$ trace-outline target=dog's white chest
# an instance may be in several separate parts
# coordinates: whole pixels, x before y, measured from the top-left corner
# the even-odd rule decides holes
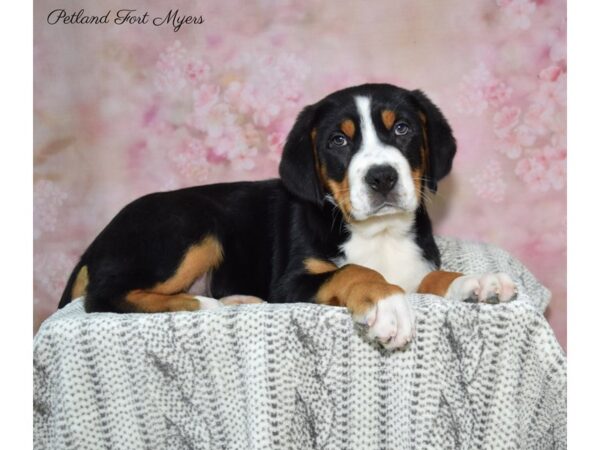
[[[377,271],[383,275],[388,282],[399,285],[408,293],[416,291],[423,277],[434,269],[423,257],[422,251],[414,241],[411,231],[412,220],[382,217],[375,220],[366,222],[351,226],[351,237],[341,248],[346,256],[339,263],[350,263],[364,266]]]

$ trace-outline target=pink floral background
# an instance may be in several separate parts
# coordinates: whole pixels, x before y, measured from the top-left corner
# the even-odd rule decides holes
[[[422,88],[442,108],[454,128],[459,148],[452,175],[445,180],[431,208],[438,234],[485,241],[501,246],[519,258],[554,294],[546,315],[564,348],[566,343],[566,0],[395,1],[361,2],[319,0],[195,1],[164,2],[124,0],[98,2],[39,0],[34,3],[34,295],[34,330],[54,311],[67,278],[80,253],[123,205],[144,193],[198,184],[276,176],[283,140],[300,108],[337,89],[362,82],[389,82],[409,88]],[[52,9],[68,7],[68,13],[84,8],[87,15],[127,8],[156,17],[178,7],[181,13],[204,17],[203,25],[185,25],[176,33],[171,26],[135,25],[48,25],[45,18]]]

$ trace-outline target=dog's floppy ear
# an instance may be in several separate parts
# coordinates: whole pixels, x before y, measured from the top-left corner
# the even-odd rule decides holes
[[[451,129],[447,121],[437,106],[420,90],[414,90],[411,93],[417,104],[417,106],[424,117],[422,117],[425,130],[427,150],[428,155],[427,186],[432,192],[436,192],[438,182],[451,171],[452,162],[456,152],[456,142]]]
[[[279,167],[280,178],[287,189],[297,196],[305,200],[322,205],[324,200],[324,192],[317,172],[318,168],[312,134],[315,118],[315,106],[308,106],[299,114],[293,127],[287,137]]]

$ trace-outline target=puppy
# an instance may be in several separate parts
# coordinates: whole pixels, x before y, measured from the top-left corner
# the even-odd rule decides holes
[[[84,294],[87,312],[152,312],[193,311],[221,305],[216,299],[224,299],[224,303],[241,303],[261,299],[271,302],[308,302],[347,307],[356,321],[368,327],[368,336],[390,349],[404,347],[415,335],[415,316],[404,295],[414,292],[434,294],[462,300],[509,301],[515,294],[515,285],[506,274],[468,275],[439,271],[440,257],[424,202],[425,191],[436,192],[438,182],[449,173],[457,147],[450,126],[440,111],[421,91],[412,91],[386,84],[367,84],[338,91],[305,108],[299,115],[286,141],[279,169],[280,179],[208,185],[146,195],[125,206],[96,238],[81,257],[68,282],[59,307]]]

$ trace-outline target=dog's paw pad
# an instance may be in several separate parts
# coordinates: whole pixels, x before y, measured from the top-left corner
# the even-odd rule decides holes
[[[416,323],[414,311],[403,294],[396,294],[380,300],[363,315],[355,318],[355,321],[363,325],[367,328],[367,335],[370,339],[378,341],[381,345],[387,349],[405,348],[416,337]]]
[[[456,300],[471,302],[489,303],[491,304],[508,302],[514,299],[517,294],[517,288],[510,276],[504,273],[487,273],[478,275],[465,275],[458,278],[453,281],[448,290],[447,297]]]

